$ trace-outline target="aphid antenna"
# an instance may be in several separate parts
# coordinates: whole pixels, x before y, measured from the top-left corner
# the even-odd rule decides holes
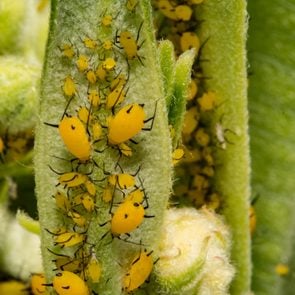
[[[54,169],[49,165],[48,164],[49,169],[53,172],[58,175],[62,175],[66,173],[67,172],[62,173],[64,172],[59,172]]]
[[[211,37],[209,37],[211,36],[207,37],[203,43],[201,44],[199,49],[197,59],[196,57],[195,63],[201,63],[199,62],[210,61],[205,59],[203,60],[201,60],[201,56],[204,48],[207,43]]]
[[[156,115],[158,100],[160,99],[157,99],[155,105],[154,113],[153,116],[145,120],[144,119],[144,123],[146,123],[150,121],[152,121],[151,124],[151,126],[147,128],[142,128],[142,130],[149,131],[151,131],[153,127],[154,121]]]

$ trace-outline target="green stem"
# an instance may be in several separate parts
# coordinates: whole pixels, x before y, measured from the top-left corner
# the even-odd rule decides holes
[[[215,91],[218,102],[214,115],[214,123],[212,127],[215,131],[216,126],[222,126],[223,130],[232,130],[223,134],[231,144],[226,142],[226,149],[219,148],[216,154],[216,179],[215,188],[223,197],[223,213],[232,230],[233,241],[232,250],[232,261],[236,268],[236,275],[231,288],[231,294],[243,294],[249,291],[250,287],[251,266],[250,259],[250,240],[248,215],[250,190],[249,185],[249,156],[247,128],[247,86],[246,53],[245,49],[247,22],[246,1],[242,0],[236,1],[225,1],[207,0],[197,9],[198,19],[204,20],[200,28],[200,34],[201,40],[209,39],[204,46],[201,58],[205,77],[209,77],[206,81],[206,89]]]

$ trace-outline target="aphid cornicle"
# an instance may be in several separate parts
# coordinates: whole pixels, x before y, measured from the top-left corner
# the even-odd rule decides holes
[[[112,145],[118,145],[132,139],[136,135],[142,130],[146,130],[150,131],[152,129],[155,117],[157,104],[155,108],[154,115],[150,118],[145,120],[144,105],[140,104],[131,104],[125,106],[118,111],[114,116],[110,118],[108,125],[108,143]],[[152,120],[151,126],[148,128],[144,128],[144,124]]]
[[[142,252],[142,249],[139,254],[136,255],[131,264],[127,272],[123,278],[123,290],[128,292],[132,292],[138,288],[147,280],[150,275],[152,271],[154,262],[153,263],[152,255],[153,251],[148,252],[145,248]]]

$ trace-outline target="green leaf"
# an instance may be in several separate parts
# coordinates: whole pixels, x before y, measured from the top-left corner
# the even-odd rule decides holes
[[[294,82],[295,76],[294,72],[295,62],[294,37],[294,1],[259,1],[249,1],[250,26],[248,47],[249,51],[250,72],[249,91],[251,150],[253,175],[252,179],[253,193],[260,196],[255,205],[257,216],[257,228],[253,238],[253,291],[257,294],[294,294],[294,278],[292,274],[295,270],[294,257],[294,237],[295,219],[294,214],[295,206],[294,191],[295,159],[294,152],[295,142],[294,137],[295,119],[294,108],[295,102],[294,95],[295,89]],[[276,273],[275,268],[280,262],[289,266],[290,272],[288,276],[282,278]]]
[[[167,106],[167,110],[169,113],[169,110],[172,98],[173,92],[173,88],[175,81],[175,56],[174,47],[171,41],[167,40],[164,40],[159,42],[159,56],[162,73],[163,73],[164,87],[166,98]]]
[[[127,11],[125,1],[104,1],[88,0],[83,2],[76,0],[74,1],[52,1],[51,25],[41,89],[40,116],[36,131],[35,159],[36,175],[36,188],[41,229],[42,250],[45,272],[49,282],[53,279],[55,266],[52,261],[55,256],[46,249],[54,249],[54,238],[46,230],[53,231],[67,224],[69,232],[73,230],[74,225],[66,214],[58,211],[53,197],[57,190],[58,175],[49,169],[48,165],[58,172],[68,172],[72,170],[69,160],[73,157],[62,142],[58,129],[43,123],[59,124],[68,102],[61,87],[66,76],[71,75],[75,81],[78,93],[72,101],[67,111],[69,115],[75,116],[77,109],[83,105],[89,106],[87,99],[88,82],[84,73],[79,72],[76,65],[77,55],[71,61],[62,56],[62,45],[70,42],[74,47],[76,54],[85,54],[91,58],[91,66],[97,66],[101,61],[101,57],[85,47],[82,40],[87,37],[97,40],[109,39],[114,41],[114,36],[127,29],[133,36],[137,36],[141,24],[138,43],[143,45],[137,51],[141,59],[136,58],[127,62],[124,51],[116,47],[116,71],[129,76],[127,87],[128,91],[124,104],[136,103],[143,104],[147,119],[156,114],[152,130],[140,132],[136,137],[137,145],[130,143],[134,154],[130,159],[122,157],[119,162],[125,173],[133,174],[139,169],[137,185],[141,185],[139,181],[140,177],[150,205],[145,212],[153,218],[145,218],[141,226],[132,233],[130,238],[135,244],[122,241],[115,237],[111,243],[110,226],[111,215],[110,210],[111,204],[107,204],[101,199],[106,183],[99,180],[106,179],[108,175],[103,173],[102,166],[111,174],[119,173],[119,168],[115,169],[119,155],[116,147],[107,147],[107,129],[105,129],[103,140],[94,146],[102,152],[91,151],[91,156],[96,162],[90,177],[98,182],[96,200],[97,211],[87,215],[90,224],[87,230],[87,246],[91,244],[103,269],[101,282],[90,287],[100,294],[122,294],[122,276],[131,262],[130,258],[141,249],[141,243],[149,249],[154,249],[157,257],[156,246],[158,242],[165,210],[167,206],[172,184],[171,142],[168,125],[168,118],[164,91],[151,18],[151,9],[149,1],[140,1],[133,12]],[[110,110],[106,110],[103,104],[95,113],[102,125],[106,125],[106,117],[112,114]],[[111,28],[107,29],[100,25],[102,16],[109,12],[114,18]],[[84,173],[91,169],[91,160],[89,165],[81,164],[78,171]],[[114,200],[113,211],[117,208],[118,202],[122,202],[122,198]],[[94,86],[102,85],[109,87],[105,80]],[[113,113],[117,113],[121,106],[117,106]],[[68,254],[74,253],[70,248]],[[106,87],[101,90],[107,92]],[[63,251],[60,247],[57,251]]]
[[[190,49],[179,56],[176,62],[175,69],[175,77],[173,93],[171,101],[169,105],[169,116],[168,114],[169,123],[174,128],[175,134],[173,138],[173,148],[176,148],[181,139],[181,134],[183,125],[184,117],[186,110],[186,105],[188,94],[189,88],[189,84],[191,80],[191,73],[194,60],[196,53],[195,49]]]

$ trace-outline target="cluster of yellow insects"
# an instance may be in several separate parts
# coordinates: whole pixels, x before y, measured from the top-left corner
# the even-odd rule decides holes
[[[174,45],[177,56],[189,49],[194,48],[198,54],[193,65],[192,77],[187,98],[187,110],[184,121],[184,127],[182,132],[184,158],[182,160],[182,164],[177,167],[176,174],[179,181],[176,181],[174,189],[177,197],[188,199],[192,204],[198,208],[205,205],[215,210],[219,209],[221,202],[221,198],[219,194],[213,190],[211,185],[215,170],[214,148],[218,147],[225,148],[225,142],[221,141],[221,136],[218,138],[210,126],[210,113],[216,108],[217,104],[216,96],[214,92],[206,89],[203,82],[210,77],[205,77],[202,71],[201,63],[209,61],[202,60],[201,56],[203,47],[211,40],[207,39],[202,44],[195,30],[203,23],[197,20],[194,11],[194,7],[204,1],[202,0],[181,1],[181,5],[178,1],[166,0],[154,1],[155,7],[161,15],[158,33],[159,38],[169,39]],[[181,149],[176,149],[175,154],[181,155]]]
[[[136,153],[137,147],[134,137],[142,131],[152,131],[158,103],[155,102],[154,112],[148,117],[142,103],[126,104],[129,88],[130,68],[145,66],[139,51],[144,43],[140,35],[144,24],[142,20],[134,30],[117,29],[112,39],[96,39],[89,36],[81,36],[78,44],[70,40],[57,45],[57,52],[63,63],[71,67],[71,74],[64,77],[60,90],[65,100],[65,108],[58,124],[43,122],[53,132],[57,132],[68,156],[64,158],[54,157],[59,161],[68,162],[70,169],[66,171],[61,171],[49,165],[51,171],[56,178],[56,191],[53,197],[57,210],[64,219],[65,226],[46,230],[52,238],[53,247],[47,250],[54,256],[56,274],[51,283],[47,283],[43,274],[32,274],[31,285],[33,294],[44,294],[46,287],[52,287],[57,294],[97,294],[91,287],[104,279],[103,266],[96,252],[97,245],[90,242],[87,234],[91,225],[93,217],[98,215],[100,208],[97,204],[98,197],[108,209],[109,219],[97,226],[103,228],[107,228],[100,238],[101,243],[110,237],[112,243],[115,238],[121,241],[135,245],[136,251],[125,266],[121,280],[122,292],[129,293],[137,289],[149,278],[154,264],[153,251],[146,248],[142,241],[130,240],[131,233],[141,226],[145,218],[154,216],[147,213],[149,205],[143,181],[140,177],[140,165],[133,174],[123,172],[124,163]],[[100,17],[99,25],[104,31],[112,30],[118,16],[105,11]],[[94,154],[98,157],[107,151],[117,155],[115,162],[112,157],[101,165],[96,162]],[[131,17],[137,6],[137,1],[127,0],[126,4]],[[100,171],[104,178],[97,180],[93,179],[94,171]],[[73,110],[75,100],[80,105],[75,114]],[[78,85],[87,85],[85,93]],[[101,188],[102,193],[98,193],[97,186]]]
[[[30,150],[32,149],[33,143],[33,134],[32,130],[22,131],[24,132],[19,132],[14,134],[9,132],[9,130],[6,130],[5,134],[3,134],[0,138],[0,163],[6,163],[19,160],[22,156]]]
[[[154,113],[147,117],[143,103],[125,104],[130,86],[129,81],[130,68],[134,66],[144,66],[144,58],[140,53],[144,41],[139,37],[145,22],[141,22],[136,29],[137,35],[132,30],[117,29],[113,39],[93,39],[89,36],[81,36],[79,46],[70,40],[58,45],[57,50],[63,63],[72,66],[71,74],[64,77],[61,92],[66,102],[59,124],[45,123],[54,132],[58,132],[65,148],[72,160],[59,158],[59,160],[68,161],[70,166],[69,171],[58,171],[50,165],[49,168],[54,175],[58,175],[56,185],[57,189],[53,197],[57,209],[66,220],[65,226],[57,229],[47,229],[48,234],[52,237],[54,249],[48,249],[54,259],[56,273],[51,283],[46,282],[44,274],[33,274],[31,280],[31,291],[34,295],[45,294],[47,287],[51,286],[58,295],[74,294],[85,295],[92,293],[96,294],[88,285],[100,283],[103,276],[103,266],[95,253],[95,245],[88,242],[87,235],[93,214],[97,214],[98,208],[96,203],[98,196],[96,182],[102,183],[103,192],[100,197],[109,207],[110,220],[98,225],[102,227],[108,225],[109,229],[101,236],[101,240],[108,236],[127,242],[135,243],[139,248],[126,267],[121,282],[123,292],[130,293],[139,288],[149,278],[154,264],[153,251],[145,248],[141,241],[129,241],[130,234],[142,224],[145,218],[155,217],[147,212],[149,207],[148,200],[140,174],[140,165],[133,174],[125,173],[120,163],[121,158],[131,158],[134,152],[135,136],[144,130],[148,131],[152,130],[156,113],[157,103],[155,103]],[[153,0],[154,7],[161,20],[157,33],[159,38],[167,38],[174,43],[176,55],[194,47],[199,54],[193,66],[192,78],[187,97],[188,109],[184,118],[183,139],[184,147],[177,148],[173,153],[173,164],[177,164],[181,159],[183,165],[178,165],[176,174],[178,179],[174,188],[175,195],[180,197],[187,196],[196,207],[206,206],[216,210],[220,208],[221,196],[212,189],[211,182],[215,172],[214,150],[217,146],[226,149],[226,142],[220,126],[213,132],[207,121],[217,104],[215,92],[206,90],[202,81],[206,78],[202,72],[201,63],[207,61],[201,59],[201,52],[209,38],[202,45],[195,31],[201,23],[195,17],[193,10],[195,5],[200,4],[203,0],[174,1],[170,0]],[[102,153],[109,148],[115,150],[119,157],[113,170],[120,169],[119,173],[111,172],[97,164],[93,157],[94,153]],[[111,30],[118,15],[107,14],[107,10],[101,17],[99,25],[105,30]],[[126,5],[131,15],[137,7],[137,1],[127,0]],[[94,169],[99,169],[104,175],[103,179],[95,180],[91,177]],[[79,107],[76,114],[72,111],[75,100],[81,101],[82,94],[84,105]],[[81,93],[77,86],[83,81],[87,86],[86,94]],[[0,155],[5,149],[4,142],[0,137]],[[118,66],[118,60],[125,61],[125,67]]]
[[[197,34],[198,27],[202,25],[202,21],[197,20],[193,7],[201,3],[205,0],[173,1],[175,0],[154,0],[155,11],[159,11],[158,32],[158,39],[169,39],[175,46],[176,55],[179,55],[188,49],[195,48],[198,54],[193,66],[192,73],[192,77],[187,98],[187,110],[184,121],[184,126],[182,131],[184,148],[179,148],[174,151],[173,158],[176,165],[181,158],[181,164],[176,169],[176,179],[174,187],[175,196],[181,199],[185,198],[198,208],[205,206],[214,210],[218,210],[222,204],[222,199],[219,193],[215,191],[212,185],[212,181],[215,173],[215,164],[214,150],[219,149],[226,149],[227,145],[232,143],[225,137],[225,132],[231,130],[223,128],[221,121],[217,123],[212,127],[210,123],[210,115],[218,106],[216,95],[214,91],[207,90],[204,81],[211,78],[205,76],[202,71],[201,63],[210,62],[201,57],[203,47],[210,41],[210,37],[202,43]],[[252,203],[249,211],[250,227],[250,231],[252,235],[256,227],[256,215],[254,207]]]

